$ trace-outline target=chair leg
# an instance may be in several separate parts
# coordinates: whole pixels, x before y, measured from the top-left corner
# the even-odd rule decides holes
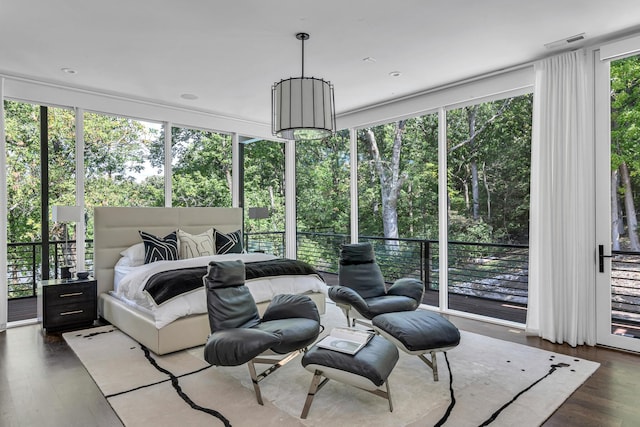
[[[438,372],[437,361],[436,352],[434,351],[428,352],[431,356],[431,360],[429,360],[422,354],[418,355],[419,358],[424,362],[432,369],[433,373],[433,377],[435,382],[439,381]]]
[[[263,405],[263,402],[259,385],[259,381],[257,377],[256,372],[255,366],[253,361],[248,361],[248,366],[253,385],[254,390],[258,404]]]
[[[254,389],[257,401],[261,406],[263,403],[259,383],[261,381],[281,367],[301,354],[305,351],[305,349],[301,349],[292,352],[279,359],[266,358],[257,357],[247,362]],[[256,363],[271,365],[258,375],[255,366]]]

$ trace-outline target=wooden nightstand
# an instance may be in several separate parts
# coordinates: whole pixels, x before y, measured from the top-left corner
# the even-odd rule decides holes
[[[42,326],[47,332],[55,330],[71,329],[86,326],[91,326],[97,318],[97,281],[91,277],[83,280],[71,279],[42,280],[38,282],[37,293],[38,320],[42,322]]]

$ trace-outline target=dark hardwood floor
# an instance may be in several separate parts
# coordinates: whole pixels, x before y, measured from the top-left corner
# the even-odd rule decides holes
[[[43,334],[39,325],[29,325],[10,329],[0,334],[0,426],[7,427],[20,426],[121,426],[121,423],[81,363],[59,334]],[[546,421],[545,426],[605,426],[631,427],[640,425],[640,355],[599,347],[584,347],[574,348],[564,345],[556,345],[534,337],[527,337],[522,331],[492,324],[454,317],[450,319],[461,329],[485,335],[599,362],[602,366]]]
[[[59,333],[44,335],[39,325],[29,325],[12,328],[0,333],[0,426],[7,427],[50,427],[75,426],[81,427],[100,426],[123,426],[84,367]]]

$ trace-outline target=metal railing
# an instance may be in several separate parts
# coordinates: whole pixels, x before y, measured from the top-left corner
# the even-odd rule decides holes
[[[640,256],[637,252],[621,251],[612,251],[611,289],[612,315],[614,319],[640,323]]]
[[[448,293],[526,306],[528,285],[528,247],[524,245],[460,242],[449,242],[448,263]],[[359,240],[373,242],[378,263],[386,280],[392,282],[401,277],[414,277],[422,280],[430,291],[439,290],[439,246],[437,241],[420,239],[387,239],[375,236],[361,236]],[[612,262],[612,315],[614,319],[640,323],[640,254],[634,252],[614,251]],[[41,279],[41,242],[26,243],[9,243],[8,248],[8,298],[13,299],[36,296],[36,282]],[[339,246],[350,241],[348,234],[298,232],[297,239],[298,258],[311,264],[319,271],[334,274],[338,274]],[[268,252],[280,256],[285,256],[284,232],[261,232],[245,234],[245,247],[250,251]],[[63,259],[64,241],[50,241],[50,278],[58,278]],[[89,239],[86,243],[86,264],[89,270],[93,264],[93,242]],[[75,241],[69,241],[65,254],[75,260]]]
[[[37,282],[42,279],[41,259],[42,255],[42,242],[30,242],[26,243],[8,243],[7,248],[7,259],[8,299],[28,298],[36,296]],[[50,278],[55,279],[59,278],[60,266],[66,265],[65,259],[75,265],[76,258],[76,245],[74,240],[68,241],[49,241],[50,258],[49,262]],[[91,270],[93,263],[93,241],[88,239],[85,243],[85,264]]]
[[[528,298],[528,245],[461,242],[449,241],[448,246],[448,294],[501,302],[505,306],[513,306],[526,309]],[[380,237],[360,236],[359,240],[373,242],[377,260],[386,280],[391,282],[401,277],[413,277],[421,279],[429,290],[435,291],[439,290],[439,246],[437,241],[418,239],[387,239]],[[614,250],[612,264],[612,316],[614,320],[640,323],[640,254]],[[351,241],[348,234],[298,232],[297,241],[298,258],[315,266],[319,271],[334,274],[338,274],[339,245]],[[278,254],[284,254],[283,233],[257,233],[247,236],[250,248],[258,244],[276,248]],[[450,298],[450,307],[455,308],[456,301],[452,304]]]
[[[453,242],[449,243],[448,263],[449,269],[449,292],[518,303],[526,304],[528,277],[528,245],[461,242]],[[385,238],[374,236],[360,236],[359,241],[368,241],[373,244],[377,261],[387,282],[392,282],[402,277],[411,277],[421,279],[429,290],[438,290],[439,264],[439,246],[437,241],[424,239]],[[319,271],[334,274],[338,273],[339,248],[341,244],[349,242],[351,237],[346,234],[302,232],[297,233],[297,252],[298,258],[315,266]],[[246,236],[249,251],[261,247],[278,255],[284,254],[284,234],[280,233],[266,233],[251,233]]]

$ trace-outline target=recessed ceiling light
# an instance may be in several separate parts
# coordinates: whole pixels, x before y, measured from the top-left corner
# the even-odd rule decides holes
[[[65,67],[60,69],[62,70],[61,71],[67,74],[76,74],[77,72],[76,70],[71,68]]]
[[[402,76],[400,75],[403,74],[399,71],[393,71],[389,73],[389,76],[396,77]]]
[[[375,63],[376,61],[377,60],[373,57],[365,57],[367,58],[363,58],[362,61],[371,63]]]
[[[198,96],[194,94],[186,93],[180,95],[181,98],[187,100],[194,100],[198,99]]]

